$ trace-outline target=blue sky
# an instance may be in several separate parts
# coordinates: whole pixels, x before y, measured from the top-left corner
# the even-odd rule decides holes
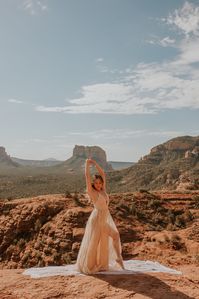
[[[1,145],[5,146],[8,153],[12,156],[30,159],[44,159],[50,157],[65,160],[71,156],[74,145],[99,145],[106,151],[108,160],[127,161],[136,161],[154,146],[176,136],[187,135],[197,136],[199,132],[199,1],[172,0],[168,1],[150,0],[57,0],[1,0],[0,5],[0,126]]]

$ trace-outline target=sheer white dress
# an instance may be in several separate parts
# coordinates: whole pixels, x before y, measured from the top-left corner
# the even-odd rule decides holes
[[[98,199],[93,201],[94,207],[87,221],[84,234],[79,250],[75,266],[78,271],[88,274],[92,274],[101,271],[118,270],[122,269],[120,265],[116,260],[118,257],[114,244],[116,241],[121,255],[122,249],[121,242],[119,233],[115,223],[111,215],[108,207],[109,203],[109,198],[107,193],[103,194],[99,193],[98,195]]]

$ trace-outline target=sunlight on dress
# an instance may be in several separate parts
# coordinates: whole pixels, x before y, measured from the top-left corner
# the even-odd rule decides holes
[[[94,203],[94,208],[91,213],[87,221],[84,234],[79,250],[75,266],[77,270],[83,273],[88,274],[92,274],[98,272],[98,271],[121,270],[122,268],[116,260],[118,257],[112,238],[108,233],[108,231],[112,233],[117,235],[117,247],[118,245],[120,254],[121,254],[122,250],[120,235],[108,208],[109,199],[108,194],[106,198],[101,194],[99,194],[98,199]]]

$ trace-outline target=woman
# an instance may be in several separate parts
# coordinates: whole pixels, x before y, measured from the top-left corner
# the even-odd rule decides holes
[[[109,198],[106,192],[106,178],[103,169],[99,166],[95,160],[87,159],[86,162],[85,172],[87,192],[90,199],[93,203],[94,207],[87,221],[85,230],[76,261],[77,270],[83,273],[92,274],[101,271],[115,270],[120,269],[124,269],[123,259],[121,253],[122,251],[120,237],[118,230],[113,220],[108,208],[109,202]],[[99,173],[95,175],[92,184],[89,168],[91,164],[94,164]]]

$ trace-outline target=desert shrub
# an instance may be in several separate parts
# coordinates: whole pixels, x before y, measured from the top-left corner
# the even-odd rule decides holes
[[[16,249],[15,245],[11,244],[8,248],[7,246],[6,253],[7,260],[8,259],[10,259],[13,253],[13,251],[14,253]]]
[[[170,224],[174,224],[175,222],[175,215],[173,211],[172,210],[168,210],[167,215],[168,221]]]
[[[147,207],[156,209],[160,207],[161,207],[162,202],[160,201],[162,200],[156,199],[152,199],[148,202]]]
[[[43,250],[44,253],[48,256],[52,254],[51,249],[52,248],[47,247],[46,246]]]
[[[185,221],[190,221],[194,219],[194,217],[192,213],[191,214],[190,210],[186,209],[188,210],[185,210],[185,212],[183,214]]]
[[[198,264],[199,264],[199,254],[196,254],[194,257],[195,262]]]
[[[184,247],[184,243],[182,241],[180,236],[176,234],[173,234],[170,239],[170,242],[173,248],[173,249],[178,250],[183,249]]]
[[[35,254],[38,259],[41,259],[42,257],[42,253],[40,251],[36,251]]]
[[[31,255],[29,251],[28,251],[26,252],[25,252],[22,258],[22,261],[23,263],[27,261],[30,256]]]
[[[37,219],[34,226],[35,231],[38,232],[42,226],[41,220],[39,219]]]
[[[121,202],[120,203],[116,205],[116,211],[118,212],[116,212],[118,216],[120,216],[124,217],[131,213],[130,211],[130,207]]]
[[[121,174],[118,174],[114,176],[114,181],[116,182],[120,181],[123,177]]]
[[[156,210],[156,211],[160,213],[164,213],[168,210],[166,209],[162,206],[158,206]]]
[[[156,230],[156,226],[151,224],[148,224],[147,231],[155,231]]]
[[[25,244],[25,240],[21,238],[18,242],[18,245],[21,250],[23,248]]]
[[[34,245],[35,250],[36,249],[39,249],[40,247],[40,241],[36,241]]]
[[[142,193],[148,193],[150,192],[146,189],[141,188],[140,190],[139,188],[139,192]]]
[[[65,198],[72,198],[72,195],[67,189],[64,193]]]
[[[9,201],[13,200],[14,198],[14,196],[8,196],[7,199]]]
[[[44,267],[45,266],[45,262],[41,259],[42,260],[39,260],[37,265],[39,266],[37,267]]]
[[[63,261],[67,264],[71,264],[71,258],[69,254],[70,253],[66,253],[62,255],[62,257]]]
[[[74,201],[77,206],[83,207],[86,205],[80,201],[79,195],[76,191],[72,197]]]
[[[9,209],[3,209],[2,214],[6,216],[7,215],[11,212],[10,211]]]
[[[199,207],[199,195],[194,195],[193,198],[194,203],[194,207],[198,209]]]
[[[60,260],[61,254],[62,253],[55,252],[57,253],[53,253],[52,258],[53,256],[53,261],[56,262]]]
[[[185,223],[186,225],[185,219],[183,215],[177,215],[175,221],[175,225],[178,227],[182,228],[186,226]]]
[[[51,224],[50,223],[46,223],[44,227],[44,233],[47,234],[48,234],[48,233],[51,228]]]
[[[157,225],[153,228],[156,228],[153,230],[158,231],[162,231],[163,229],[161,225]]]
[[[167,234],[165,234],[164,237],[166,242],[169,243],[170,241],[170,240]]]
[[[132,203],[131,204],[129,208],[129,212],[133,215],[136,215],[137,213],[137,209],[135,203],[134,202]]]
[[[144,212],[139,210],[140,211],[137,211],[136,215],[138,219],[143,219],[143,221],[146,217],[145,213]]]
[[[170,223],[169,223],[166,228],[166,229],[170,231],[174,231],[176,228],[174,224]]]
[[[156,213],[152,215],[152,220],[153,224],[158,225],[162,225],[160,226],[164,225],[164,220],[163,216],[159,213]]]

